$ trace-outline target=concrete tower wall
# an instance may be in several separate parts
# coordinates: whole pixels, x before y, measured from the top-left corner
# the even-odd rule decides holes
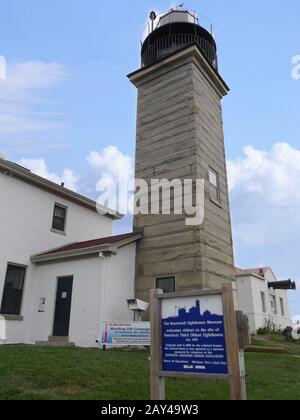
[[[192,46],[150,67],[139,71],[129,76],[138,89],[137,133],[136,156],[136,178],[145,179],[149,184],[152,179],[205,179],[205,218],[202,226],[185,226],[186,215],[136,215],[134,222],[134,229],[144,229],[144,236],[139,245],[136,262],[136,280],[135,285],[137,297],[147,300],[149,290],[155,287],[156,276],[175,275],[177,291],[220,287],[223,282],[235,280],[230,217],[222,119],[221,100],[228,90],[225,84],[204,58],[197,48]],[[221,203],[211,202],[208,180],[209,166],[219,173],[220,181]]]

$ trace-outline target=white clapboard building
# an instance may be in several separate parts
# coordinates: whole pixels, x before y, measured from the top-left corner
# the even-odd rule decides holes
[[[101,321],[112,320],[118,321],[133,320],[133,314],[128,309],[126,300],[134,297],[134,278],[136,242],[141,235],[130,233],[126,235],[112,236],[113,221],[121,217],[108,210],[107,215],[100,215],[96,209],[96,203],[63,187],[42,178],[11,162],[0,159],[0,210],[1,230],[0,253],[0,317],[6,321],[6,343],[27,343],[63,341],[81,346],[96,346],[99,338]]]
[[[248,316],[250,329],[251,333],[256,333],[258,329],[267,327],[271,329],[282,330],[289,326],[293,325],[290,315],[288,299],[288,290],[295,290],[296,284],[290,280],[278,281],[271,268],[267,267],[262,268],[246,269],[237,269],[237,299],[239,310]]]
[[[98,214],[96,203],[89,199],[34,174],[28,170],[4,159],[0,159],[0,210],[1,230],[0,253],[0,310],[1,328],[6,327],[6,344],[24,344],[73,345],[84,347],[99,347],[101,322],[111,321],[116,322],[133,321],[134,315],[129,308],[127,301],[136,295],[135,282],[136,246],[143,233],[131,233],[112,236],[114,221],[120,219],[120,215],[108,209],[106,214]],[[290,282],[278,282],[271,269],[255,269],[253,270],[237,270],[237,300],[239,309],[248,315],[252,334],[271,320],[279,329],[291,325],[286,289],[294,285]],[[159,286],[168,292],[169,277],[165,283],[160,281]],[[153,287],[158,284],[153,277]]]

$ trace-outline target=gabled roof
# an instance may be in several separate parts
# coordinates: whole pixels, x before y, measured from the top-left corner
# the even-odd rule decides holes
[[[268,267],[260,267],[256,268],[244,269],[236,268],[236,275],[239,276],[252,276],[250,275],[257,276],[263,278],[264,278],[266,273],[270,268]]]
[[[117,212],[104,206],[100,205],[94,201],[88,198],[66,188],[62,185],[57,184],[33,173],[29,170],[19,165],[4,159],[0,157],[0,173],[23,181],[43,190],[54,194],[81,206],[96,212],[101,211],[101,214],[114,220],[121,219],[123,216]]]
[[[142,233],[138,232],[130,233],[103,238],[95,239],[87,241],[70,243],[60,247],[53,249],[31,256],[31,261],[35,263],[46,262],[55,260],[59,260],[67,258],[72,258],[85,255],[96,254],[102,252],[116,253],[116,250],[121,247],[125,246],[135,241],[136,241],[142,237]]]

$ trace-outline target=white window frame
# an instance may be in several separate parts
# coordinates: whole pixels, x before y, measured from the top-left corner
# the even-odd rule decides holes
[[[285,310],[284,299],[281,297],[279,298],[280,302],[281,316],[285,317]]]
[[[270,298],[271,304],[271,308],[274,315],[278,315],[277,300],[275,295],[271,295],[271,300]]]
[[[68,208],[67,206],[57,202],[55,202],[53,208],[52,217],[51,228],[51,232],[65,236],[66,236],[67,225],[68,213]],[[64,209],[65,210],[65,214],[64,229],[63,231],[53,228],[53,224],[54,218],[55,207],[60,207]]]
[[[26,281],[28,270],[28,266],[23,264],[17,263],[10,261],[8,261],[6,267],[5,282],[4,280],[3,286],[0,303],[0,315],[4,315],[5,317],[9,317],[22,318],[23,306],[25,293]],[[19,314],[2,314],[1,312],[4,294],[5,287],[6,283],[6,278],[7,274],[8,266],[13,266],[21,268],[25,269],[24,270],[24,274],[22,292],[20,307]]]
[[[262,311],[265,315],[267,313],[266,298],[266,293],[263,291],[260,292],[261,300],[262,307]]]
[[[220,182],[220,178],[219,174],[216,170],[209,166],[208,171],[208,178],[210,190],[210,197],[211,201],[220,205],[221,203],[221,199]],[[213,185],[215,184],[211,182],[211,175],[215,176],[216,178],[216,184],[218,185]],[[213,196],[211,188],[214,188],[216,191],[216,197]]]

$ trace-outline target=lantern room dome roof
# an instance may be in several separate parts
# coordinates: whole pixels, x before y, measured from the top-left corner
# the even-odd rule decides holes
[[[181,10],[173,9],[166,13],[159,16],[157,16],[155,12],[151,12],[150,19],[147,26],[146,34],[143,38],[141,54],[142,58],[142,66],[149,66],[167,57],[177,51],[191,45],[196,45],[200,50],[212,66],[217,70],[217,47],[213,35],[199,24],[197,13],[186,10]]]

